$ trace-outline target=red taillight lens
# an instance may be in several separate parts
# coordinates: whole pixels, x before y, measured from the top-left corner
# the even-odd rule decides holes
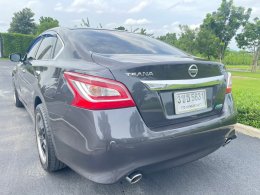
[[[230,72],[228,72],[227,75],[227,82],[226,93],[231,93],[232,89],[232,76]]]
[[[71,105],[75,106],[85,108],[93,110],[112,109],[128,107],[132,107],[136,105],[133,100],[126,87],[122,83],[109,79],[102,78],[79,73],[69,72],[64,72],[64,76],[72,90],[74,94],[74,98]]]

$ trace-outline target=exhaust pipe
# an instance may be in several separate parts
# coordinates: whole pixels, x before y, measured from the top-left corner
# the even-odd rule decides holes
[[[230,138],[226,138],[225,142],[223,146],[225,146],[231,142],[233,140]]]
[[[133,172],[135,173],[132,173],[127,176],[126,175],[126,179],[130,184],[134,184],[138,182],[142,179],[142,174],[138,172]]]

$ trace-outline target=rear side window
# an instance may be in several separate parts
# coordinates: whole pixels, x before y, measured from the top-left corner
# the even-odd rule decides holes
[[[170,55],[183,56],[187,56],[185,53],[178,49],[155,39],[146,36],[142,36],[137,34],[124,32],[112,31],[98,30],[78,29],[71,31],[72,35],[71,37],[81,49],[84,48],[89,51],[97,53],[106,54],[153,54]]]
[[[45,37],[41,43],[41,44],[37,52],[36,59],[39,60],[45,60],[52,59],[53,57],[52,55],[55,43],[57,38],[55,36],[49,35],[47,36],[45,36]]]

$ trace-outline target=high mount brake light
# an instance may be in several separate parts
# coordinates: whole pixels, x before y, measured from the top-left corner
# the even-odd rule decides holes
[[[114,109],[119,108],[131,107],[136,106],[130,94],[127,89],[122,83],[109,79],[83,74],[72,72],[64,72],[64,76],[68,83],[74,95],[74,98],[71,105],[78,107],[94,110]]]
[[[226,93],[231,93],[232,89],[232,76],[230,72],[228,72],[227,75],[227,82]]]

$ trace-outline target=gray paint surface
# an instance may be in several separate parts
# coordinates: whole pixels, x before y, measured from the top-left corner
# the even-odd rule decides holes
[[[124,181],[111,185],[103,185],[92,182],[80,176],[68,168],[58,173],[49,174],[44,171],[39,163],[34,134],[33,125],[28,113],[23,109],[18,109],[13,105],[11,79],[11,72],[13,65],[7,61],[0,61],[0,164],[0,193],[3,194],[260,194],[260,171],[259,167],[260,163],[260,140],[239,134],[237,139],[227,146],[200,160],[186,165],[163,171],[151,174],[145,175],[142,181],[135,185],[130,185]]]

